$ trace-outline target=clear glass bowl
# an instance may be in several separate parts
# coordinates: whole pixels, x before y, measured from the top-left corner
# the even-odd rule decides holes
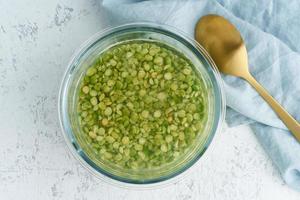
[[[198,43],[175,28],[164,25],[145,23],[135,23],[133,24],[128,24],[106,30],[95,35],[82,45],[78,52],[74,55],[68,66],[61,85],[59,96],[59,115],[61,127],[67,144],[72,153],[81,163],[84,166],[97,177],[109,182],[118,184],[120,186],[129,187],[133,186],[140,187],[158,186],[164,184],[171,183],[179,179],[184,175],[188,168],[195,164],[203,154],[208,147],[215,133],[219,130],[223,120],[225,112],[225,101],[221,83],[221,78],[214,63],[205,50]],[[188,152],[175,161],[157,168],[141,170],[122,169],[105,161],[98,159],[97,155],[85,140],[81,136],[76,109],[77,94],[80,81],[88,68],[102,52],[119,43],[133,40],[144,40],[160,42],[172,47],[183,53],[193,64],[201,76],[207,90],[206,93],[208,101],[207,110],[208,114],[206,123],[201,134],[198,134],[196,141],[189,148]]]

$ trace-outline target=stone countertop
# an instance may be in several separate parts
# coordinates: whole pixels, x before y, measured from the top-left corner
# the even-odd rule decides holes
[[[96,0],[55,0],[51,1],[39,0],[0,0],[0,148],[0,199],[7,200],[51,200],[79,200],[94,199],[98,200],[109,199],[113,200],[118,199],[130,200],[141,199],[149,200],[158,199],[183,200],[198,199],[213,200],[217,199],[230,200],[264,200],[268,199],[277,200],[285,199],[294,200],[300,200],[300,193],[294,191],[287,187],[258,142],[250,129],[246,126],[231,128],[224,127],[222,132],[217,135],[198,166],[182,182],[163,188],[149,191],[136,191],[117,188],[95,178],[80,165],[68,152],[59,127],[57,111],[57,98],[60,82],[67,65],[72,55],[78,46],[93,34],[103,29],[105,25],[105,20]]]

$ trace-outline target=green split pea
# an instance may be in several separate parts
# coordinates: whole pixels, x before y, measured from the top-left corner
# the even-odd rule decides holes
[[[163,44],[146,41],[134,41],[115,45],[101,54],[95,63],[88,68],[81,82],[77,106],[78,116],[83,136],[99,158],[115,164],[123,168],[136,169],[157,167],[174,161],[186,153],[189,147],[201,133],[206,113],[205,111],[206,105],[205,92],[202,79],[189,60],[176,50]]]

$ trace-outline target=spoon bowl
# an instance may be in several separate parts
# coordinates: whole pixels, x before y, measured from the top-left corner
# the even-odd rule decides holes
[[[238,31],[229,21],[222,17],[217,15],[207,15],[202,17],[197,24],[195,38],[208,52],[211,55],[220,71],[227,74],[240,77],[249,73],[248,68],[248,62],[247,51],[243,39]]]

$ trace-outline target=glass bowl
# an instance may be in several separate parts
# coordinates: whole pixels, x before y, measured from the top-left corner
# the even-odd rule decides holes
[[[214,63],[205,50],[198,43],[175,28],[164,25],[145,23],[133,23],[111,28],[96,34],[83,44],[79,50],[73,57],[68,66],[61,85],[58,102],[60,123],[64,137],[69,148],[72,153],[80,162],[84,166],[97,177],[109,182],[125,187],[129,186],[142,187],[157,186],[175,182],[181,178],[190,167],[196,163],[208,147],[215,133],[220,129],[225,113],[225,101],[221,83],[221,78]],[[140,170],[122,169],[105,161],[98,158],[96,153],[83,138],[79,125],[76,110],[76,104],[79,84],[88,67],[92,65],[96,59],[102,52],[115,45],[124,42],[133,40],[143,40],[159,42],[174,48],[185,55],[193,64],[199,74],[205,85],[208,102],[207,109],[207,119],[201,134],[198,134],[196,140],[189,148],[188,152],[173,162],[155,168]]]

